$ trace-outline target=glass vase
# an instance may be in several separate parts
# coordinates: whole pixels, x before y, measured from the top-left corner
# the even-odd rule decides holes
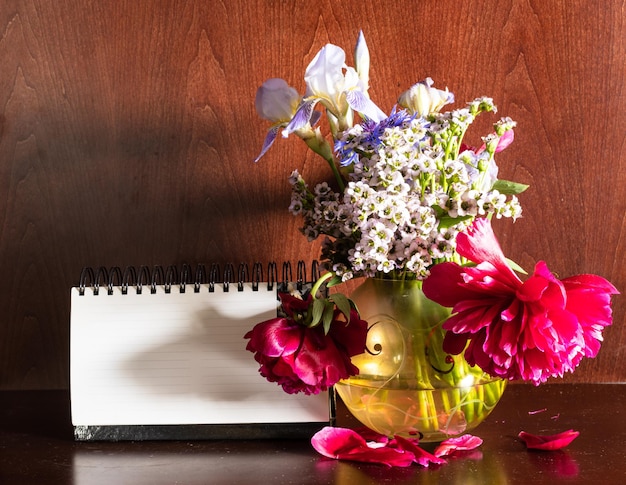
[[[361,423],[377,432],[388,436],[419,437],[421,441],[441,441],[470,431],[483,421],[498,402],[506,386],[506,381],[490,376],[477,367],[470,366],[462,355],[450,355],[443,351],[442,345],[445,332],[441,325],[450,314],[450,310],[428,299],[421,290],[421,281],[370,278],[366,280],[350,295],[368,324],[367,351],[353,358],[353,362],[359,369],[359,374],[336,384],[335,388],[347,408]]]

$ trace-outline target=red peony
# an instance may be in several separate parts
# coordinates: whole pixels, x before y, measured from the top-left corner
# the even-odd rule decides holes
[[[351,363],[351,357],[364,352],[368,324],[351,308],[349,324],[341,311],[335,308],[332,322],[326,335],[322,324],[310,327],[306,325],[306,316],[312,303],[311,295],[305,301],[285,293],[279,295],[286,316],[274,318],[258,324],[243,337],[249,339],[246,349],[254,353],[255,360],[260,364],[259,373],[269,381],[279,383],[287,393],[315,394],[326,390],[340,380],[358,374],[358,368]]]
[[[491,375],[511,379],[522,379],[538,384],[553,376],[560,376],[575,369],[583,357],[595,357],[599,350],[604,327],[612,324],[611,295],[619,293],[611,283],[597,275],[581,275],[559,280],[549,270],[543,261],[537,263],[534,273],[523,283],[509,266],[487,219],[476,219],[468,229],[457,237],[457,252],[477,265],[466,267],[450,262],[434,265],[422,288],[428,298],[444,306],[452,307],[453,315],[442,325],[447,331],[443,350],[457,355],[465,350],[465,356],[470,365],[477,365]]]

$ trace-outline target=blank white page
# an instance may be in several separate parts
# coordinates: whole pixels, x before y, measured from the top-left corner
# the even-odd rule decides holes
[[[286,394],[278,384],[268,382],[259,373],[253,354],[245,349],[248,341],[242,337],[257,323],[275,317],[278,304],[275,291],[268,291],[262,283],[255,292],[250,284],[245,284],[242,292],[234,284],[227,293],[217,284],[212,294],[204,284],[198,294],[190,286],[182,294],[176,285],[167,294],[163,286],[157,286],[155,295],[146,286],[139,295],[132,286],[123,295],[120,287],[113,287],[113,294],[109,295],[105,286],[96,296],[91,287],[81,296],[77,287],[71,290],[71,398],[72,422],[76,426],[267,423],[304,423],[329,421],[328,393],[312,396]]]

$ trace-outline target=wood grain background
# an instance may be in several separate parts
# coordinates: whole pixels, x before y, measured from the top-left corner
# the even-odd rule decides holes
[[[253,103],[256,89],[268,77],[282,77],[303,92],[303,70],[321,46],[330,41],[345,48],[350,62],[357,33],[363,28],[372,55],[371,97],[388,112],[401,91],[427,76],[454,92],[459,104],[484,94],[493,97],[501,114],[517,120],[516,142],[500,156],[501,176],[532,185],[521,198],[525,216],[516,223],[497,224],[497,232],[508,255],[530,270],[542,258],[561,277],[584,272],[598,273],[626,290],[626,136],[626,58],[624,1],[545,0],[397,1],[392,2],[264,0],[180,1],[170,0],[3,0],[0,9],[0,389],[68,388],[69,348],[69,288],[77,283],[82,267],[311,259],[318,254],[297,231],[299,221],[288,214],[289,194],[287,175],[297,167],[309,178],[321,177],[325,168],[297,139],[279,140],[267,157],[254,165],[267,125],[256,116]],[[626,381],[626,307],[623,296],[615,298],[615,322],[597,359],[583,363],[571,381]]]

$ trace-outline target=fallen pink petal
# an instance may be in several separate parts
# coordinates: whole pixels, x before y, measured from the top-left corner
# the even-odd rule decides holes
[[[355,432],[368,442],[372,442],[385,444],[385,445],[389,443],[390,439],[388,436],[381,434],[366,427],[362,427],[354,429]]]
[[[529,411],[528,414],[531,415],[538,414],[547,411],[547,408],[542,408],[544,409],[533,410],[535,411]]]
[[[395,466],[406,467],[411,465],[416,458],[412,453],[399,449],[386,446],[385,443],[374,443],[370,444],[354,430],[335,427],[325,427],[312,437],[311,443],[315,450],[322,455],[333,459],[382,464],[390,467]]]
[[[481,438],[468,434],[466,434],[461,436],[447,439],[440,443],[434,451],[434,456],[440,457],[449,456],[457,452],[473,450],[482,445],[483,441]]]
[[[428,467],[432,464],[437,465],[445,464],[446,461],[426,451],[417,444],[417,440],[411,440],[403,438],[399,436],[395,436],[391,443],[392,447],[394,444],[399,447],[406,452],[413,455],[415,463],[416,463],[424,467]]]
[[[571,429],[567,431],[552,435],[536,435],[522,431],[518,435],[525,443],[527,448],[531,449],[549,451],[559,450],[569,445],[580,433]]]

